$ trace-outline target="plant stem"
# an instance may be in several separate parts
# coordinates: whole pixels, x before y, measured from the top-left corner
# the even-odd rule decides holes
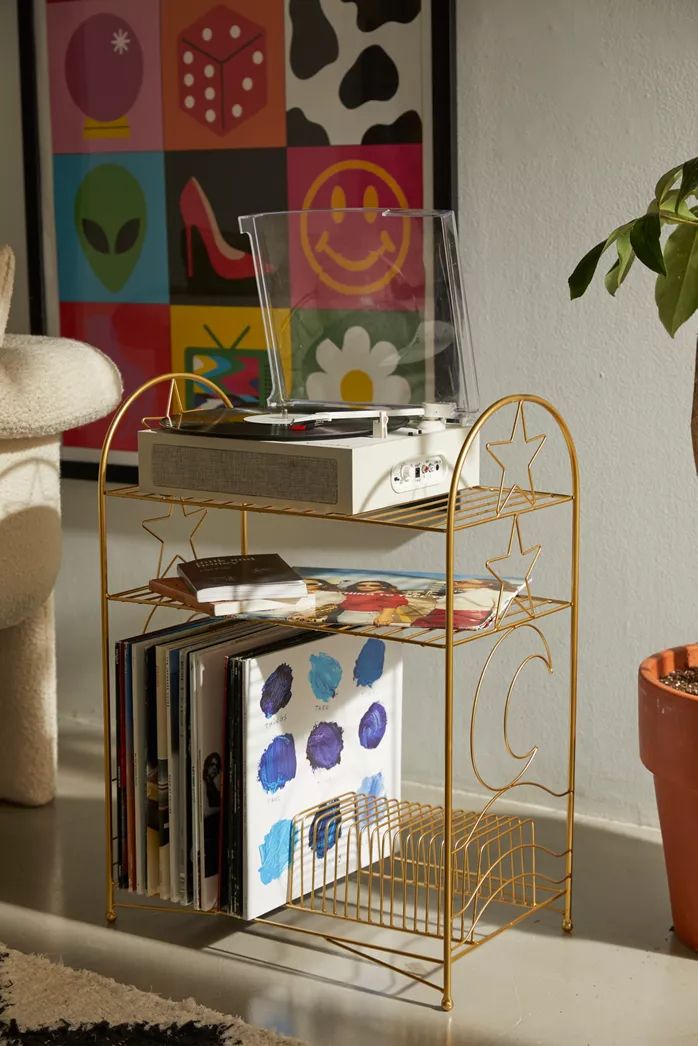
[[[659,217],[678,224],[684,224],[692,226],[698,226],[698,218],[690,219],[678,214],[674,211],[659,209]]]

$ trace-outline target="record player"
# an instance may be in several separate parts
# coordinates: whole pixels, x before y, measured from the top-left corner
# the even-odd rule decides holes
[[[150,492],[233,499],[253,504],[281,503],[302,509],[353,515],[448,493],[456,460],[478,409],[476,373],[459,264],[453,212],[334,208],[326,210],[269,213],[240,217],[240,227],[250,238],[269,356],[271,388],[265,411],[212,408],[188,411],[161,419],[159,427],[139,432],[139,485]],[[480,459],[476,443],[460,478],[464,486],[478,484]]]

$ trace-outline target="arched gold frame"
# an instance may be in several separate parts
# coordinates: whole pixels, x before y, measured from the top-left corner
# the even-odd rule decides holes
[[[409,928],[403,909],[402,922],[412,932],[442,941],[442,957],[375,944],[264,918],[253,921],[315,937],[439,990],[443,1010],[452,1009],[452,963],[499,933],[560,898],[564,902],[562,925],[566,933],[572,930],[572,893],[578,644],[579,536],[579,469],[573,440],[565,421],[553,405],[539,396],[523,394],[505,396],[483,412],[469,431],[457,459],[448,496],[357,516],[305,511],[286,506],[156,495],[131,487],[106,489],[107,462],[114,435],[126,412],[145,391],[170,381],[167,409],[182,409],[177,383],[186,381],[207,387],[229,407],[228,396],[208,378],[177,372],[154,378],[132,393],[119,408],[107,431],[100,460],[98,480],[98,510],[100,549],[105,785],[106,920],[115,922],[117,908],[139,908],[189,913],[191,908],[115,900],[113,837],[109,607],[111,600],[153,606],[179,606],[142,589],[110,594],[108,580],[107,496],[239,511],[241,551],[248,550],[248,512],[343,520],[438,533],[446,536],[445,571],[447,582],[446,626],[443,630],[309,625],[316,630],[380,636],[391,641],[408,642],[445,652],[444,722],[444,807],[387,800],[383,835],[377,827],[367,833],[369,869],[367,883],[370,917],[373,894],[390,907],[390,919],[378,923],[398,929],[392,919],[398,889],[414,889],[414,921]],[[571,503],[571,579],[569,600],[529,599],[515,616],[497,613],[493,627],[482,633],[457,633],[454,626],[454,571],[456,542],[459,531],[506,518],[512,520],[512,540],[520,515],[562,503]],[[539,659],[552,671],[551,649],[538,624],[542,616],[569,608],[569,728],[567,752],[567,787],[561,792],[525,778],[538,750],[535,744],[525,755],[515,753],[509,741],[507,721],[510,703],[518,677],[528,663]],[[482,681],[497,649],[514,631],[529,627],[542,639],[544,653],[529,654],[519,665],[505,695],[503,729],[504,743],[510,755],[525,766],[503,787],[494,787],[480,774],[474,750],[474,727]],[[491,795],[477,815],[453,810],[453,734],[455,693],[454,648],[487,635],[496,637],[473,693],[470,733],[471,763],[477,780]],[[494,859],[478,841],[495,803],[508,793],[528,784],[566,801],[565,849],[557,854],[535,842],[533,821],[521,819]],[[545,410],[562,434],[570,460],[571,492],[560,495],[535,490],[531,469],[547,435],[527,436],[524,408],[530,404]],[[479,439],[490,418],[513,405],[517,408],[511,439],[486,444],[486,450],[503,470],[498,487],[461,488],[460,479],[468,455],[477,451]],[[525,442],[537,446],[528,464],[529,488],[506,487],[506,467],[491,448],[512,442],[520,421]],[[490,903],[519,889],[528,897],[524,912],[480,939],[475,939],[475,929]],[[289,906],[361,922],[358,891],[354,917],[345,899],[345,914],[325,904],[325,894],[332,871],[325,857],[320,875],[323,903],[294,900],[289,875]],[[539,851],[564,861],[564,876],[555,880],[522,863],[524,854]],[[377,956],[375,952],[443,966],[442,984]],[[417,918],[417,888],[426,889],[426,916]],[[477,873],[466,872],[473,845],[479,854]],[[503,865],[520,857],[523,870],[506,874]],[[348,830],[348,837],[358,849],[361,833]],[[536,887],[547,887],[548,897],[538,901]],[[314,811],[304,811],[295,820],[303,823]],[[436,929],[430,926],[430,895]],[[402,882],[397,882],[395,868],[401,869]]]

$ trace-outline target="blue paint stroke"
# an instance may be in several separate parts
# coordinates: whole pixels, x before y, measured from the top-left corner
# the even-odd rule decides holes
[[[263,684],[260,702],[261,709],[267,718],[271,718],[290,702],[292,695],[293,672],[288,664],[282,662],[269,676]]]
[[[387,725],[387,714],[382,704],[375,701],[364,714],[359,725],[359,739],[362,746],[368,749],[375,749],[380,743],[384,736]]]
[[[336,722],[321,722],[313,728],[308,739],[306,750],[306,755],[311,767],[315,770],[320,768],[329,769],[340,763],[343,746],[343,730]]]
[[[337,689],[342,677],[342,668],[338,661],[333,657],[323,652],[309,656],[311,666],[308,678],[314,695],[319,700],[326,703],[336,696]]]
[[[261,881],[265,885],[280,877],[288,868],[291,860],[292,821],[288,819],[282,819],[273,824],[259,848],[259,852],[261,863],[259,874]]]
[[[315,853],[318,858],[324,858],[326,852],[333,848],[341,834],[341,814],[338,802],[333,802],[324,805],[315,814],[308,833],[308,845]]]
[[[381,810],[384,809],[384,804],[379,804],[374,801],[385,795],[385,784],[382,772],[378,772],[363,779],[357,791],[357,822],[360,830],[367,828],[371,823],[376,823],[380,820]]]
[[[353,675],[354,681],[360,686],[370,687],[381,677],[384,668],[385,652],[385,643],[379,639],[371,638],[366,641],[359,653],[354,666]]]
[[[382,771],[366,777],[362,781],[358,789],[358,793],[375,797],[379,797],[385,795],[385,785]]]
[[[267,793],[274,793],[282,788],[295,777],[297,767],[295,745],[293,735],[289,733],[275,737],[264,751],[259,762],[258,779]]]

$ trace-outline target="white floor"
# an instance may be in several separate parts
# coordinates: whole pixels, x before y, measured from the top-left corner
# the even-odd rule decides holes
[[[574,936],[562,936],[557,915],[545,913],[483,946],[455,966],[453,1013],[442,1013],[436,992],[373,965],[296,937],[281,941],[266,930],[241,931],[228,919],[121,911],[116,928],[104,925],[101,748],[98,733],[72,726],[62,731],[60,799],[48,809],[26,810],[0,805],[0,941],[24,951],[37,951],[174,998],[192,996],[203,1004],[300,1038],[313,1046],[372,1046],[378,1044],[445,1046],[508,1044],[556,1046],[693,1044],[698,1042],[698,961],[672,936],[661,849],[652,835],[637,838],[581,824],[577,834]]]

